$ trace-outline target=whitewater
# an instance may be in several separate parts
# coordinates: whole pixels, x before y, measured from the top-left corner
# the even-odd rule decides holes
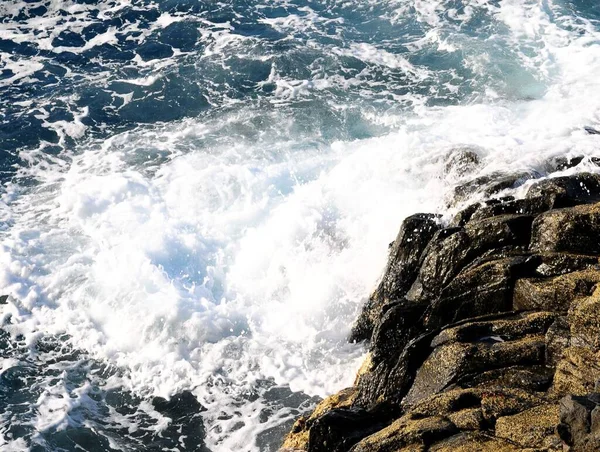
[[[586,132],[585,126],[600,130],[600,5],[587,0],[223,0],[2,0],[0,8],[0,296],[0,402],[0,449],[8,451],[134,451],[143,450],[276,451],[296,416],[309,411],[323,397],[349,385],[365,353],[364,344],[347,343],[351,325],[384,269],[388,248],[405,216],[418,212],[442,212],[461,175],[443,172],[448,152],[463,146],[476,151],[482,162],[473,177],[499,172],[522,171],[546,177],[550,157],[600,156],[600,135]],[[168,399],[189,390],[198,403],[178,418],[153,404],[156,397]],[[600,171],[586,159],[571,171]]]

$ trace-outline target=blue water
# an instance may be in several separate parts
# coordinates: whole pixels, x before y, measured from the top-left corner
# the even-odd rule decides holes
[[[475,146],[482,155],[482,172],[539,168],[546,156],[597,152],[597,138],[584,134],[583,127],[600,125],[597,73],[600,68],[600,5],[584,0],[390,0],[386,1],[4,0],[0,5],[0,221],[0,290],[10,297],[1,305],[0,446],[3,450],[67,451],[150,450],[276,450],[295,417],[309,410],[320,397],[349,384],[365,349],[345,341],[352,320],[380,274],[388,244],[402,218],[418,210],[440,210],[455,182],[442,176],[442,156],[455,145]]]

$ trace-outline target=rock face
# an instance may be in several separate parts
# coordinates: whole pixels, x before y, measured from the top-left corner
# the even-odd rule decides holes
[[[354,325],[351,341],[369,341],[370,350],[353,386],[323,401],[309,417],[298,419],[281,450],[352,452],[433,451],[600,451],[600,175],[585,173],[534,181],[523,199],[503,197],[468,206],[445,226],[435,214],[417,214],[406,219],[390,248],[389,261],[379,285]],[[456,189],[458,199],[478,190],[491,195],[537,175],[521,173],[474,180]],[[479,164],[474,156],[463,151],[449,163],[449,168]],[[553,166],[570,165],[569,161],[548,163]]]

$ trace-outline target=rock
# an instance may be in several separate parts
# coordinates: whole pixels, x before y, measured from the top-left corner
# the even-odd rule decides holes
[[[373,327],[380,319],[385,308],[389,303],[400,300],[410,288],[417,275],[422,254],[435,232],[440,229],[435,215],[418,214],[409,217],[404,221],[396,239],[391,246],[387,266],[379,286],[367,302],[354,326],[349,341],[358,341],[370,339],[373,331]]]
[[[532,185],[527,192],[526,199],[543,199],[545,204],[550,208],[555,209],[565,207],[571,207],[576,205],[598,201],[600,196],[600,175],[589,173],[579,173],[574,175],[544,179],[537,182]]]
[[[508,189],[514,188],[519,185],[530,179],[539,177],[539,173],[524,171],[513,173],[494,173],[486,176],[482,176],[457,186],[454,190],[454,203],[462,201],[480,192],[484,197],[490,197]]]
[[[557,431],[563,441],[575,451],[588,452],[596,451],[600,450],[600,394],[595,393],[584,396],[577,396],[569,395],[560,400],[560,423],[557,428]]]
[[[544,357],[544,337],[539,335],[532,335],[512,341],[497,341],[470,343],[450,343],[436,347],[417,372],[411,388],[402,402],[406,405],[411,405],[424,398],[442,391],[458,380],[470,374],[477,374],[486,369],[522,365],[543,363]]]
[[[577,271],[554,277],[548,278],[525,278],[517,280],[514,287],[512,305],[515,310],[542,310],[549,311],[566,312],[575,298],[590,295],[594,287],[600,280],[600,270],[584,270],[582,271]]]
[[[435,416],[423,418],[415,416],[409,414],[400,418],[384,429],[364,439],[352,448],[350,452],[393,452],[409,445],[413,447],[418,446],[427,447],[439,440],[453,435],[458,432],[457,427],[446,418],[439,416]]]
[[[320,402],[308,418],[302,417],[297,420],[294,424],[291,431],[284,440],[282,448],[290,450],[307,450],[309,443],[309,432],[315,421],[326,413],[337,408],[346,408],[351,406],[356,396],[356,388],[347,388],[337,393],[328,397]]]
[[[582,155],[577,155],[579,156],[567,157],[563,156],[559,157],[555,157],[550,159],[546,162],[545,168],[548,173],[551,173],[559,171],[563,171],[574,167],[578,165],[586,158]]]
[[[562,358],[558,361],[552,386],[550,392],[558,396],[562,396],[567,394],[582,395],[592,392],[596,390],[597,383],[600,379],[600,354],[591,350],[586,347],[577,347],[571,346],[562,352]]]
[[[531,261],[536,263],[534,269],[532,276],[541,277],[545,277],[558,276],[577,271],[591,268],[600,269],[598,256],[581,255],[577,254],[561,253],[544,253],[531,256]]]
[[[589,126],[585,126],[584,129],[588,134],[596,135],[600,135],[600,131],[594,128]]]
[[[480,165],[480,160],[479,155],[480,149],[472,146],[463,146],[452,149],[446,156],[444,163],[444,176],[457,179],[477,169]]]
[[[574,207],[549,211],[537,217],[534,222],[530,247],[533,252],[563,252],[583,254],[592,254],[596,255],[600,253],[600,242],[597,237],[600,232],[600,204],[582,205]]]
[[[563,357],[563,353],[570,345],[570,326],[565,316],[558,316],[546,332],[546,364],[550,366],[555,366]]]
[[[423,260],[417,278],[406,296],[407,300],[416,301],[431,300],[437,297],[442,289],[468,264],[476,258],[489,251],[509,246],[521,246],[529,243],[532,222],[533,218],[526,215],[503,215],[467,224],[466,228],[458,228],[442,229],[436,233],[423,253]]]
[[[465,270],[456,276],[446,287],[442,289],[439,298],[433,302],[425,316],[424,323],[427,328],[434,329],[463,319],[512,310],[512,282],[515,269],[524,264],[527,260],[522,257],[495,260]]]
[[[422,304],[414,303],[405,300],[405,301],[397,303],[388,308],[377,325],[373,334],[371,353],[372,361],[375,365],[383,360],[395,360],[399,355],[407,343],[421,332],[420,321],[426,306]]]
[[[600,351],[600,288],[594,286],[594,290],[591,296],[574,299],[568,314],[568,319],[570,327],[571,344],[575,346],[589,347],[595,351]],[[600,278],[596,283],[600,282]],[[600,276],[600,273],[596,276]]]
[[[309,440],[307,450],[309,452],[346,452],[355,444],[364,438],[372,434],[385,428],[389,422],[383,421],[376,416],[359,408],[335,408],[319,417],[313,423],[309,431]]]
[[[555,434],[555,430],[559,422],[559,410],[557,405],[553,404],[544,404],[529,409],[513,415],[501,417],[496,421],[495,428],[495,436],[501,438],[507,439],[524,447],[535,448],[542,448],[545,450],[562,450],[560,440]]]
[[[526,452],[526,450],[508,441],[496,438],[494,436],[482,433],[461,433],[437,443],[429,448],[429,452],[517,452]],[[534,452],[532,449],[530,452]]]
[[[209,449],[204,446],[203,441],[205,434],[205,430],[201,414],[205,409],[190,391],[184,391],[173,396],[168,400],[161,397],[154,397],[152,400],[152,405],[155,410],[162,415],[170,419],[170,422],[162,432],[162,436],[180,438],[181,446],[187,450],[194,450],[200,452],[208,452]],[[157,437],[155,445],[160,448],[161,446],[161,441]]]
[[[285,446],[312,451],[510,451],[600,450],[600,395],[590,395],[600,390],[600,175],[583,173],[534,181],[523,200],[508,196],[496,199],[485,199],[490,193],[510,188],[524,181],[513,176],[481,178],[458,187],[458,196],[475,193],[480,201],[465,208],[454,218],[450,227],[439,228],[436,216],[418,215],[406,220],[390,251],[390,258],[384,276],[360,317],[354,332],[354,339],[371,339],[370,350],[352,388],[319,406],[309,418],[298,421]],[[588,157],[547,162],[560,168],[580,164]],[[462,178],[461,159],[448,163],[448,171]]]

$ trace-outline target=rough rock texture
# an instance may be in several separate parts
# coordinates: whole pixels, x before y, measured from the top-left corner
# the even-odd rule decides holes
[[[455,189],[455,201],[477,194],[488,197],[524,183],[530,185],[522,200],[509,196],[486,200],[464,208],[445,226],[435,214],[417,214],[406,219],[390,249],[389,263],[378,286],[355,323],[351,340],[369,340],[369,352],[353,386],[323,401],[308,418],[300,418],[284,442],[284,450],[375,452],[410,451],[600,451],[600,175],[585,173],[531,181],[540,175],[530,173],[498,174],[464,183]],[[480,164],[475,149],[457,149],[445,161],[447,177],[461,177]],[[553,171],[574,167],[586,159],[580,157],[554,160],[546,165]]]

